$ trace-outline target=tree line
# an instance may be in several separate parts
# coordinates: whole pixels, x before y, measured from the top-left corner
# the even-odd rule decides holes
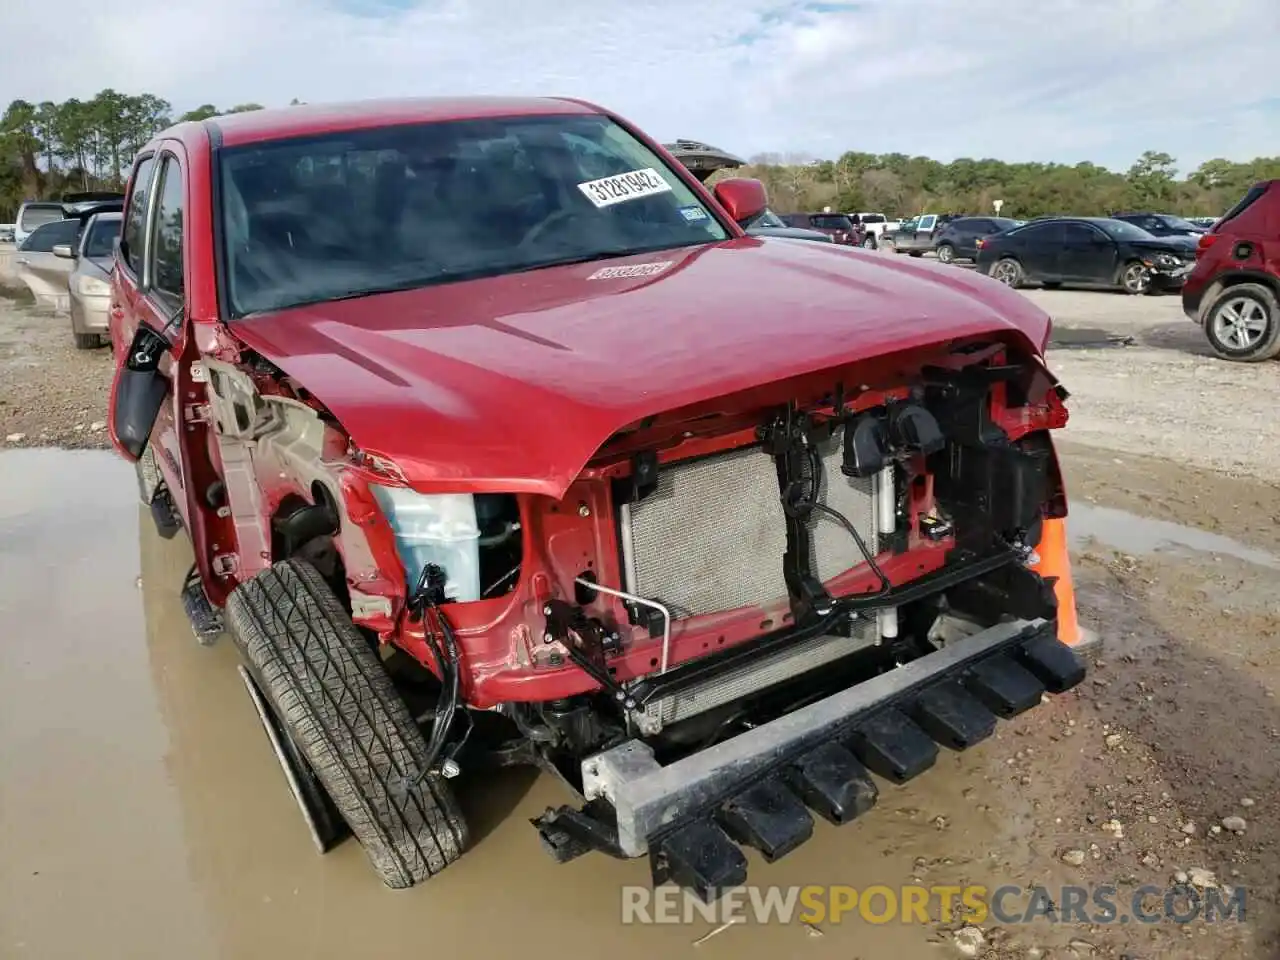
[[[1244,163],[1212,158],[1181,178],[1173,156],[1148,150],[1123,174],[1092,163],[1008,163],[994,159],[958,159],[947,163],[902,153],[876,154],[851,151],[832,161],[800,155],[763,154],[752,158],[748,166],[716,175],[756,176],[768,186],[772,206],[781,212],[819,210],[827,206],[843,212],[874,211],[897,217],[923,212],[991,213],[994,200],[1003,200],[1001,215],[1024,218],[1049,214],[1103,214],[1121,209],[1149,209],[1191,216],[1223,214],[1255,181],[1280,177],[1280,157],[1258,158]],[[129,95],[106,88],[91,99],[34,103],[15,99],[0,118],[0,222],[11,222],[22,200],[56,197],[63,193],[120,188],[133,156],[155,133],[175,122],[263,108],[258,103],[244,103],[221,109],[208,103],[175,117],[170,102],[152,94]]]
[[[828,206],[839,212],[880,212],[896,218],[926,212],[973,214],[994,212],[993,201],[1002,200],[1001,216],[1024,218],[1046,215],[1104,215],[1122,210],[1144,210],[1192,216],[1221,216],[1257,181],[1280,177],[1280,157],[1267,157],[1241,162],[1212,158],[1180,178],[1176,160],[1164,152],[1146,151],[1123,174],[1089,162],[1071,165],[1054,163],[1007,163],[999,160],[962,158],[946,163],[928,157],[848,152],[835,161],[773,154],[754,156],[746,167],[718,172],[715,176],[753,176],[765,182],[772,207],[781,212],[819,211]]]
[[[153,94],[129,95],[107,88],[88,100],[70,99],[59,103],[12,100],[0,118],[0,222],[11,222],[23,200],[55,198],[69,192],[120,189],[135,153],[156,133],[175,122],[204,119],[215,115],[261,109],[261,104],[245,103],[222,109],[207,103],[175,117],[171,103]]]

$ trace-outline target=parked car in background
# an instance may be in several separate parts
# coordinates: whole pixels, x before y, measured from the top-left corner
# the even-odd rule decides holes
[[[1195,262],[1195,240],[1185,237],[1157,238],[1133,224],[1109,218],[1063,218],[1034,220],[1022,226],[982,239],[976,260],[978,270],[1014,288],[1032,280],[1052,288],[1067,283],[1117,287],[1135,296],[1152,290],[1178,288]]]
[[[1187,220],[1196,225],[1207,229],[1213,226],[1220,218],[1201,216],[1187,217]]]
[[[1198,238],[1197,262],[1182,289],[1183,311],[1204,328],[1209,344],[1221,358],[1238,361],[1258,361],[1280,357],[1280,179],[1256,183],[1209,231]]]
[[[879,245],[880,238],[886,233],[898,229],[900,222],[881,213],[869,212],[848,214],[852,223],[861,229],[863,234],[862,245],[869,249],[876,249]]]
[[[764,237],[777,237],[791,239],[799,239],[822,242],[835,242],[833,234],[818,230],[789,226],[786,221],[767,206],[758,216],[740,224],[749,235]]]
[[[68,289],[72,332],[75,345],[78,349],[91,349],[101,346],[109,335],[110,279],[115,241],[120,235],[122,216],[119,212],[93,214],[87,220],[76,244],[57,244],[53,249],[54,256],[72,261],[73,267],[68,279]]]
[[[896,230],[886,231],[880,239],[880,244],[895,252],[908,254],[914,257],[920,257],[926,252],[932,250],[937,232],[948,223],[960,217],[954,214],[944,214],[924,213],[901,222]]]
[[[961,217],[948,222],[934,233],[933,249],[940,262],[949,263],[959,260],[976,260],[980,239],[1015,228],[1020,222],[1011,218],[989,217]]]
[[[1205,232],[1205,228],[1187,219],[1172,214],[1147,213],[1139,212],[1113,214],[1111,218],[1134,224],[1156,237],[1185,236],[1198,236]]]
[[[53,249],[57,246],[77,247],[86,222],[98,213],[119,212],[121,203],[97,201],[91,205],[83,207],[77,216],[64,218],[40,226],[19,245],[14,257],[14,263],[17,279],[27,286],[39,304],[63,311],[70,310],[69,279],[74,267],[74,261],[56,254]]]
[[[705,183],[712,174],[719,170],[736,168],[745,164],[743,160],[718,148],[696,141],[683,139],[664,145],[665,148],[701,182]],[[822,231],[790,226],[768,207],[748,222],[740,224],[749,235],[764,237],[768,236],[829,242],[833,242],[833,236]]]
[[[852,222],[847,215],[823,212],[821,213],[795,213],[782,215],[782,220],[790,227],[820,231],[829,236],[836,244],[859,246],[862,240],[862,233]]]
[[[40,202],[31,201],[21,204],[15,221],[14,242],[21,246],[30,235],[42,226],[64,219],[66,214],[62,204],[56,201]]]
[[[124,195],[116,191],[93,191],[64,194],[59,200],[27,201],[20,206],[15,225],[14,242],[20,245],[40,226],[68,218],[82,218],[97,209],[120,208]]]
[[[0,242],[11,243],[15,241],[15,224],[0,224]]]

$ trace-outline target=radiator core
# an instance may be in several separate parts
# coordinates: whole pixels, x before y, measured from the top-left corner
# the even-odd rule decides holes
[[[786,545],[786,523],[781,504],[775,460],[756,446],[664,467],[659,471],[656,490],[629,508],[629,529],[622,532],[631,545],[628,591],[666,604],[678,618],[772,603],[788,597],[782,568]]]

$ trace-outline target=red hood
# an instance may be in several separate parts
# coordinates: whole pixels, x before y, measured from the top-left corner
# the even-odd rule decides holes
[[[598,448],[618,430],[650,415],[804,373],[958,337],[1011,332],[1038,354],[1047,336],[1050,318],[1015,291],[967,271],[809,242],[742,239],[704,247],[575,265],[280,311],[234,323],[235,336],[304,384],[340,421],[360,448],[394,460],[418,489],[529,492],[560,497]]]

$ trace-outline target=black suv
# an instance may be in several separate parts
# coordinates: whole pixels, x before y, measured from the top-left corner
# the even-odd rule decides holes
[[[830,236],[834,243],[858,246],[861,242],[861,232],[845,214],[824,213],[803,213],[785,214],[781,217],[788,226],[820,231]]]
[[[933,236],[933,248],[940,262],[949,263],[959,260],[975,260],[979,249],[978,240],[1011,229],[1021,222],[1012,218],[992,217],[960,217],[946,223]]]

